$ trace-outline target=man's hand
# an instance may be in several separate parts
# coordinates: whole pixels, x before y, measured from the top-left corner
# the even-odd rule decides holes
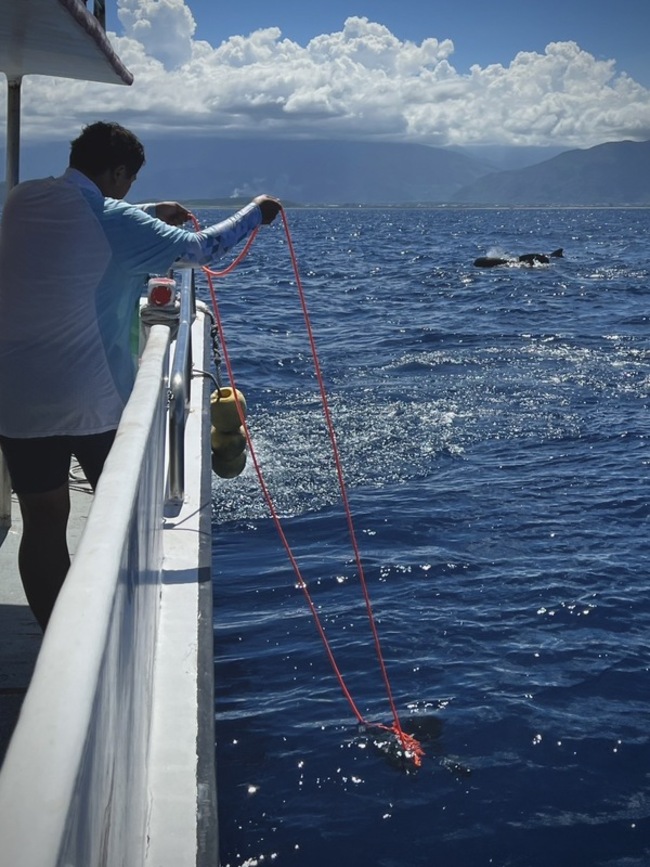
[[[259,195],[252,201],[259,206],[262,216],[262,224],[267,225],[271,223],[282,209],[282,204],[278,199],[265,195]]]
[[[156,204],[155,211],[156,218],[161,220],[172,226],[181,226],[191,218],[191,212],[187,210],[184,206],[176,202],[161,202]]]

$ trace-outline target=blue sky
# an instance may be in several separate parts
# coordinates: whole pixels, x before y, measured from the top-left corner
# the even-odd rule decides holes
[[[196,37],[216,45],[234,35],[247,35],[257,29],[278,26],[284,36],[304,45],[315,36],[340,30],[346,18],[354,14],[385,25],[400,39],[420,42],[427,37],[452,40],[455,46],[454,61],[459,72],[468,72],[472,64],[484,66],[494,63],[509,64],[519,51],[542,51],[550,41],[574,41],[598,59],[615,59],[619,71],[625,71],[650,88],[650,0],[550,0],[523,3],[519,0],[499,0],[491,5],[479,0],[336,0],[298,3],[294,0],[244,0],[228,3],[217,0],[188,0],[197,26]],[[117,28],[117,7],[109,5],[109,24]]]
[[[332,0],[322,3],[271,0],[107,0],[107,30],[116,50],[136,78],[132,88],[64,80],[27,79],[24,88],[24,137],[29,140],[69,139],[82,123],[97,119],[99,105],[103,116],[120,120],[149,138],[183,130],[189,135],[227,137],[276,137],[408,141],[437,146],[483,146],[590,147],[605,141],[650,139],[650,0],[545,0],[541,2],[460,0]]]

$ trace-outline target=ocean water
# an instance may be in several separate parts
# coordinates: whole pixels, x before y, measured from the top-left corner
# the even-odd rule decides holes
[[[249,462],[240,478],[213,482],[216,714],[221,863],[225,867],[640,867],[650,865],[650,541],[649,537],[650,385],[650,210],[313,210],[288,212],[334,424],[361,556],[397,710],[406,730],[419,733],[426,754],[419,769],[404,767],[378,738],[360,730],[335,677]],[[287,246],[280,223],[262,230],[246,262],[216,286],[237,384],[247,396],[251,433],[267,485],[355,703],[371,722],[392,722],[358,579]],[[566,255],[547,266],[475,269],[477,255],[548,252],[561,246]],[[202,221],[214,221],[222,212],[198,212]]]

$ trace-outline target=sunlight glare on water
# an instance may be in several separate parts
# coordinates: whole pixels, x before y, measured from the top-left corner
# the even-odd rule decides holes
[[[339,210],[289,211],[372,602],[400,717],[421,735],[427,757],[417,774],[403,774],[387,751],[359,731],[335,679],[268,513],[250,463],[239,479],[213,481],[217,748],[221,854],[224,867],[271,864],[317,867],[448,867],[645,867],[650,861],[649,749],[647,728],[649,595],[648,390],[650,382],[648,210]],[[286,246],[279,226],[261,233],[246,263],[220,287],[221,308],[238,385],[247,395],[251,431],[263,471],[351,692],[365,715],[386,723],[390,716],[360,590]],[[494,248],[509,254],[548,252],[562,245],[566,257],[539,268],[473,269],[472,261]]]

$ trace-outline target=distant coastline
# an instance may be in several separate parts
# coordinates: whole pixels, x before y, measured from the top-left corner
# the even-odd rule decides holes
[[[640,204],[596,204],[590,205],[578,204],[472,204],[423,202],[383,203],[328,203],[324,202],[304,203],[282,201],[286,210],[292,209],[303,210],[309,209],[332,210],[401,210],[405,209],[418,210],[538,210],[542,211],[551,210],[645,210],[650,209],[650,203]],[[250,202],[250,198],[235,197],[231,198],[199,199],[182,199],[183,204],[190,209],[202,208],[207,209],[223,209],[230,210],[242,208]]]
[[[188,144],[173,138],[148,145],[148,170],[138,179],[137,196],[140,201],[181,200],[196,208],[239,208],[262,190],[279,197],[287,208],[413,208],[417,209],[512,208],[646,208],[650,206],[650,140],[643,142],[622,141],[602,144],[586,150],[565,151],[546,160],[518,169],[499,170],[468,155],[432,147],[354,142],[329,143],[310,141],[275,142],[269,141],[219,141],[221,158],[214,166],[211,156],[217,142],[201,139]],[[23,178],[45,176],[50,155],[39,148],[27,149],[21,174]],[[209,179],[204,176],[207,164],[211,166]],[[0,199],[5,185],[0,181]]]

